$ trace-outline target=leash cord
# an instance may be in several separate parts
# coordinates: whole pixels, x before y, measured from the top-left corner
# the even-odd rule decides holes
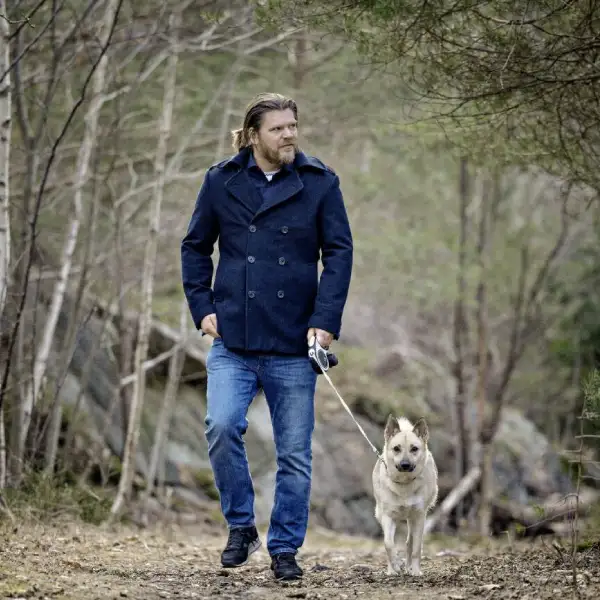
[[[381,462],[385,465],[383,458],[375,446],[370,440],[362,427],[355,418],[352,412],[338,391],[327,372],[328,368],[328,365],[323,365],[320,360],[320,353],[318,351],[311,353],[320,368],[322,373],[344,407],[373,451]],[[313,344],[319,344],[316,339]]]

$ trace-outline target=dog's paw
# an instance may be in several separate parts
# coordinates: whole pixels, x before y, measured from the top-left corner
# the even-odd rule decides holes
[[[398,575],[404,573],[404,563],[402,559],[397,559],[388,564],[387,571],[387,575]]]
[[[417,576],[417,577],[422,575],[420,567],[420,565],[413,563],[412,564],[408,564],[406,568],[406,573],[412,576]]]

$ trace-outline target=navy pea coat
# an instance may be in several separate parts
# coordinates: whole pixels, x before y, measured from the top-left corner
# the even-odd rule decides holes
[[[182,278],[184,291],[197,330],[206,314],[216,313],[219,334],[225,346],[233,350],[299,355],[307,352],[306,334],[309,326],[324,329],[339,339],[343,311],[349,290],[353,259],[353,241],[338,176],[318,159],[299,151],[277,197],[263,202],[258,189],[251,179],[246,168],[252,150],[244,149],[236,155],[209,168],[199,191],[187,232],[181,243]],[[213,283],[213,261],[211,257],[217,240],[219,251],[218,265]],[[323,267],[320,277],[318,271],[319,259]]]

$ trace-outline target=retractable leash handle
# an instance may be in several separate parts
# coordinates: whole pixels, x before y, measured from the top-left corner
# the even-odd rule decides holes
[[[338,360],[336,355],[328,351],[321,346],[316,336],[312,336],[309,342],[308,354],[313,370],[318,374],[324,373],[338,364]]]

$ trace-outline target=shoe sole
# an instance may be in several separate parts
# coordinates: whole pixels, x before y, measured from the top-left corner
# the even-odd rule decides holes
[[[258,539],[253,542],[251,542],[249,546],[247,559],[244,562],[236,564],[225,564],[221,563],[224,568],[236,568],[241,567],[245,565],[249,562],[250,556],[259,549],[262,545],[260,539]]]
[[[275,580],[278,581],[296,581],[302,579],[303,576],[301,575],[297,575],[299,576],[293,576],[291,577],[287,576],[279,577],[275,577]]]

